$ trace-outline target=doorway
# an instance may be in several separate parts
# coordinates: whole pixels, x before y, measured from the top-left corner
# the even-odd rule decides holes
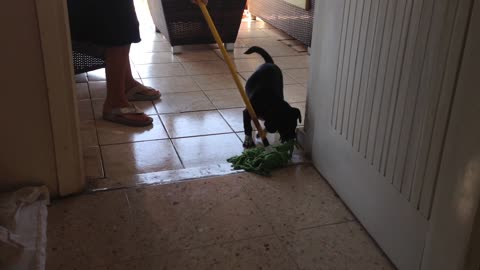
[[[172,54],[170,45],[163,35],[156,32],[146,0],[135,0],[137,16],[140,22],[142,42],[132,45],[130,56],[133,77],[143,84],[159,89],[163,94],[159,101],[143,101],[134,103],[155,120],[153,126],[145,128],[127,127],[105,121],[101,119],[103,101],[106,95],[105,70],[101,69],[75,76],[80,123],[80,130],[84,152],[84,160],[89,189],[93,190],[132,186],[157,179],[172,180],[186,175],[190,178],[219,174],[231,173],[230,164],[226,163],[226,159],[242,152],[243,128],[242,112],[244,105],[217,45],[182,46],[180,54]],[[282,69],[284,74],[286,99],[293,106],[299,108],[304,116],[306,97],[306,90],[309,68],[307,47],[286,34],[261,20],[251,20],[247,11],[241,25],[234,51],[231,55],[244,82],[263,61],[260,56],[243,54],[250,46],[257,45],[266,49]],[[270,137],[274,140],[279,137]]]

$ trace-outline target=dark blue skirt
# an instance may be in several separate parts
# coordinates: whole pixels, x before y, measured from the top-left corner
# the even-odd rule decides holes
[[[82,42],[88,42],[107,47],[122,46],[140,42],[139,23],[136,14],[133,0],[68,0],[68,6],[70,25],[72,40]]]

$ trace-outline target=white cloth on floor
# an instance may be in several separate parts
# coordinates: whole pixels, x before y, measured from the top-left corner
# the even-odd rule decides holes
[[[47,187],[25,187],[14,192],[4,193],[0,193],[0,269],[5,270],[45,270],[46,248],[47,208],[49,201],[49,193]]]

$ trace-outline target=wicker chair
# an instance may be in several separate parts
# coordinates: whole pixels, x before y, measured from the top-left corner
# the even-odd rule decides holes
[[[105,67],[104,56],[104,48],[102,47],[87,43],[72,41],[72,53],[73,59],[74,73],[77,74],[83,73],[94,70],[103,68]]]
[[[178,52],[178,45],[205,44],[209,44],[216,43],[212,35],[198,6],[192,4],[190,0],[148,0],[150,10],[153,20],[158,32],[162,33],[172,46],[172,52]],[[241,22],[244,9],[246,5],[246,0],[210,0],[208,4],[208,8],[223,41],[228,45],[226,49],[233,50],[233,44],[235,43]]]
[[[301,9],[282,0],[249,0],[249,10],[251,14],[259,17],[263,20],[293,37],[310,47],[311,45],[311,41],[313,25],[313,20],[315,0],[310,0],[310,9],[308,10]]]

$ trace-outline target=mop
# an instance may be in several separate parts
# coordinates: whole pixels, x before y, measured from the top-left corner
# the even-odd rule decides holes
[[[244,88],[237,73],[236,69],[226,50],[219,34],[208,11],[206,6],[203,2],[196,0],[196,1],[200,8],[212,34],[227,64],[250,116],[258,132],[264,146],[260,148],[246,149],[241,155],[232,157],[226,160],[232,164],[232,167],[237,170],[241,169],[259,174],[268,176],[271,172],[274,169],[283,167],[287,165],[292,156],[295,144],[294,140],[275,146],[270,145],[265,132],[261,126]]]

